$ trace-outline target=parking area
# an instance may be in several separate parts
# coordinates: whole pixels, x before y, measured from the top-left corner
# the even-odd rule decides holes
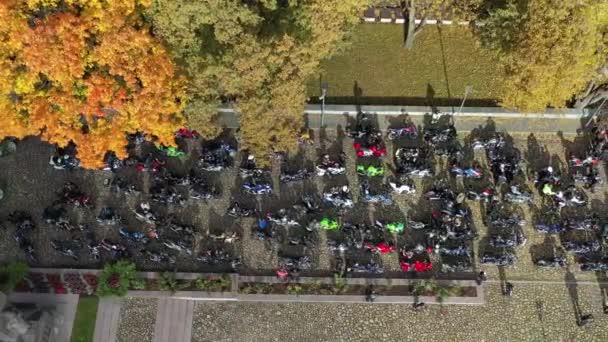
[[[381,276],[410,276],[401,270],[399,251],[412,249],[427,242],[424,232],[406,228],[400,235],[375,229],[374,243],[384,242],[396,248],[392,253],[372,253],[365,249],[352,249],[343,254],[328,249],[328,241],[344,239],[344,231],[315,231],[312,245],[305,246],[295,243],[308,233],[305,228],[310,222],[330,218],[346,223],[373,226],[376,221],[387,222],[426,221],[439,208],[437,203],[427,200],[423,194],[432,188],[436,180],[443,180],[456,192],[463,192],[471,187],[483,187],[492,182],[490,166],[483,150],[472,150],[469,145],[475,138],[490,137],[497,128],[488,124],[470,132],[459,132],[457,144],[464,154],[464,164],[476,159],[487,173],[481,180],[467,180],[449,175],[449,159],[431,154],[424,161],[434,169],[435,176],[423,178],[412,177],[416,190],[415,194],[392,194],[393,204],[387,205],[364,203],[358,190],[365,177],[357,176],[356,165],[385,165],[385,176],[370,180],[373,191],[387,191],[386,180],[392,178],[396,168],[393,156],[399,147],[422,146],[422,139],[385,141],[387,155],[380,158],[357,158],[351,140],[342,129],[314,131],[314,145],[302,147],[298,153],[274,160],[269,170],[269,176],[274,192],[270,195],[255,196],[243,193],[238,166],[247,156],[240,150],[234,158],[236,166],[219,172],[198,171],[196,161],[206,143],[191,140],[184,149],[189,154],[185,157],[167,159],[167,167],[173,175],[183,176],[195,172],[220,193],[216,198],[205,200],[187,199],[184,206],[168,205],[150,200],[149,190],[155,183],[153,172],[141,172],[131,168],[114,173],[110,171],[54,170],[48,163],[55,148],[32,137],[18,143],[18,152],[0,159],[0,179],[4,182],[6,195],[0,207],[0,218],[4,220],[0,245],[2,260],[24,259],[24,255],[13,240],[14,227],[5,221],[10,213],[20,209],[30,214],[36,224],[31,236],[37,255],[36,267],[77,267],[98,268],[111,259],[109,253],[101,253],[101,260],[95,260],[87,249],[85,232],[61,230],[41,221],[43,211],[55,201],[65,182],[73,182],[92,199],[92,208],[68,208],[68,216],[74,224],[87,224],[97,239],[126,244],[133,261],[143,270],[230,271],[230,264],[209,265],[195,260],[203,251],[220,249],[241,260],[240,273],[272,273],[284,257],[294,258],[308,256],[311,261],[311,268],[303,271],[313,274],[333,272],[341,262],[350,266],[374,263],[382,268]],[[442,276],[460,278],[472,277],[482,268],[491,276],[513,279],[560,280],[566,276],[564,269],[540,269],[533,264],[536,259],[557,253],[565,240],[580,239],[596,238],[581,231],[558,235],[548,235],[537,232],[533,227],[546,210],[546,203],[534,189],[533,172],[550,165],[565,175],[569,173],[568,158],[573,153],[580,154],[587,149],[588,137],[571,135],[506,133],[505,138],[511,146],[520,151],[524,166],[519,183],[535,193],[532,205],[511,205],[527,223],[521,228],[527,239],[526,244],[515,249],[518,260],[512,267],[479,266],[479,256],[492,247],[488,243],[489,231],[484,220],[486,205],[477,201],[465,201],[463,205],[471,212],[470,224],[479,236],[469,242],[473,252],[467,261],[471,262],[470,271],[461,274],[441,273],[441,265],[447,257],[432,253],[424,257],[433,264],[432,272]],[[280,240],[271,246],[255,238],[258,217],[234,218],[225,214],[234,201],[246,207],[256,208],[259,216],[291,208],[305,193],[321,198],[324,191],[342,185],[350,186],[354,207],[342,212],[322,204],[321,211],[303,216],[298,227],[280,228]],[[148,244],[127,244],[119,234],[119,228],[148,233],[151,226],[136,219],[134,212],[139,203],[149,202],[157,216],[175,215],[178,222],[194,227],[192,255],[165,249],[161,238]],[[345,152],[346,175],[331,177],[314,177],[299,183],[283,184],[278,180],[281,172],[314,167],[325,153],[335,158],[341,151]],[[595,213],[604,218],[605,194],[603,185],[596,185],[594,189],[584,191],[588,204],[581,208],[564,208],[562,214],[574,217],[583,217],[588,213]],[[143,190],[135,194],[113,193],[105,184],[118,175]],[[103,207],[113,207],[123,219],[119,226],[98,225],[96,218]],[[60,255],[51,247],[50,240],[76,241],[77,258]],[[572,273],[577,279],[595,280],[595,272],[579,272],[573,254],[565,254]],[[176,260],[175,264],[151,261],[145,249],[172,254]],[[211,237],[234,231],[240,239],[233,242]],[[224,142],[237,144],[230,131],[220,138]],[[187,189],[178,187],[184,198],[188,198]],[[603,178],[603,165],[598,168]]]

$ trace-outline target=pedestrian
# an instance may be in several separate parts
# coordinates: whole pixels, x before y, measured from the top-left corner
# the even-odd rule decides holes
[[[413,307],[414,311],[418,312],[423,310],[425,307],[425,303],[423,302],[417,302],[413,304]]]
[[[506,282],[505,285],[505,295],[509,297],[511,297],[513,293],[513,291],[514,285],[512,283],[508,282]]]
[[[370,285],[366,288],[365,293],[365,298],[366,302],[370,302],[370,303],[375,301],[376,296],[375,292],[373,288],[373,285]]]
[[[480,287],[481,286],[483,282],[487,280],[487,276],[485,271],[480,271],[477,278],[477,283]]]
[[[582,327],[589,324],[593,322],[593,315],[591,314],[587,314],[581,316],[579,321],[577,322],[578,326]]]

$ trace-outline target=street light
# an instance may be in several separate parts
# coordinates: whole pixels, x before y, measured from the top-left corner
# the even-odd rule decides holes
[[[463,108],[468,95],[473,92],[473,87],[469,85],[465,87],[465,91],[464,95],[463,100],[459,109],[458,114],[460,114]]]
[[[320,122],[321,129],[324,125],[324,116],[325,102],[325,98],[327,93],[328,87],[328,83],[325,81],[323,81],[320,86],[321,86],[321,95],[318,99],[322,101],[321,108],[321,124]]]

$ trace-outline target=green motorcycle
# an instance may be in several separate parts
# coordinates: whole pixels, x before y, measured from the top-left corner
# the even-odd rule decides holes
[[[403,232],[404,228],[404,224],[399,222],[395,222],[397,223],[388,223],[386,226],[387,230],[388,230],[392,233],[399,233]]]
[[[168,147],[162,145],[157,147],[157,149],[161,151],[170,157],[180,157],[185,156],[185,153],[184,152],[179,150],[175,147],[170,146]]]
[[[309,231],[313,231],[317,228],[319,228],[325,230],[336,230],[341,228],[340,225],[337,220],[332,219],[324,217],[320,222],[313,222],[305,228]]]
[[[358,165],[356,168],[357,174],[362,175],[360,176],[375,177],[380,177],[384,175],[385,171],[385,170],[383,166],[379,166],[369,165],[371,166]]]

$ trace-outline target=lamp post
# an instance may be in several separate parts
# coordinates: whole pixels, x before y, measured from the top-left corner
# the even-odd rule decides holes
[[[458,114],[460,114],[463,108],[468,95],[473,92],[473,87],[468,85],[468,86],[465,87],[465,90],[463,100],[459,109]]]
[[[324,116],[325,102],[325,98],[327,93],[328,87],[328,83],[324,81],[321,84],[321,95],[318,99],[322,101],[321,106],[321,117],[320,128],[323,128],[324,126]]]

